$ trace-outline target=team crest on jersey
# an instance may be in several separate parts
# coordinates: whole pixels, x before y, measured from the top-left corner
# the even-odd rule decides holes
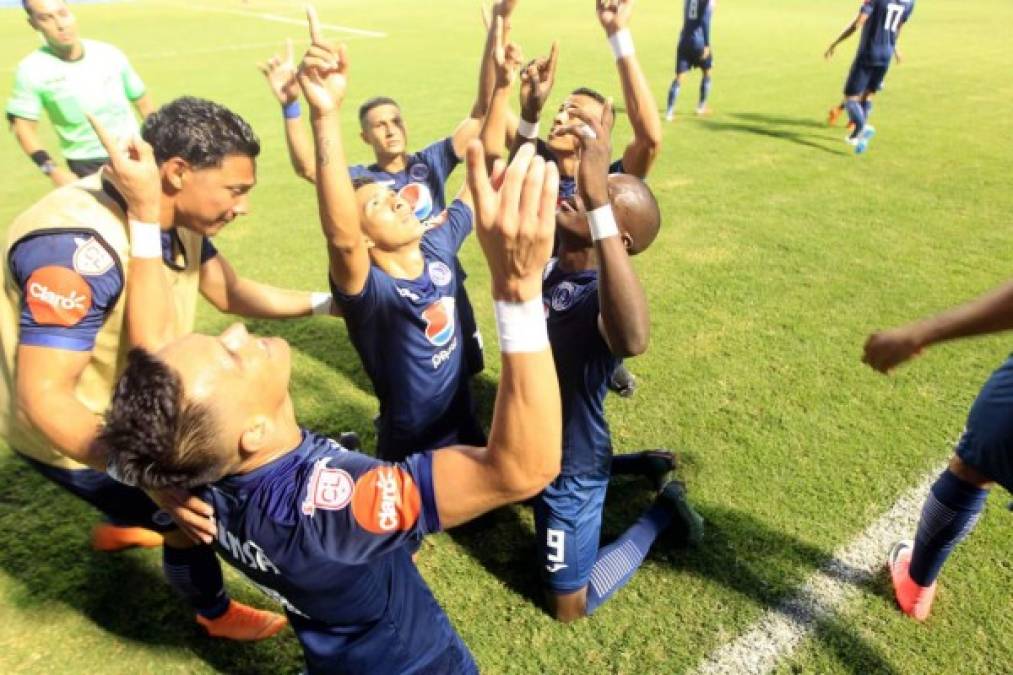
[[[450,284],[452,280],[452,273],[450,269],[445,263],[438,261],[431,261],[428,266],[428,270],[430,277],[434,283],[439,286],[445,286]]]
[[[364,474],[356,481],[352,503],[352,513],[356,522],[367,531],[376,534],[385,534],[400,530],[405,531],[410,530],[415,524],[421,512],[421,495],[410,474],[399,466],[377,466]]]
[[[417,163],[410,166],[408,173],[411,180],[417,182],[423,182],[428,179],[430,171],[428,166],[424,163]]]
[[[452,338],[455,332],[455,299],[451,297],[443,297],[428,306],[422,313],[420,317],[426,321],[425,334],[430,343],[439,347],[445,346]]]
[[[86,240],[78,238],[74,240],[77,245],[72,261],[74,270],[83,276],[99,276],[110,270],[114,264],[114,259],[110,254],[93,236]]]
[[[433,211],[433,200],[432,195],[429,189],[424,183],[414,182],[406,185],[398,191],[398,196],[406,200],[410,205],[416,218],[423,220],[429,217]]]
[[[341,469],[327,468],[330,458],[326,457],[316,461],[310,480],[307,485],[307,492],[301,508],[304,515],[312,517],[317,509],[332,510],[340,510],[346,507],[350,502],[354,488],[354,483],[349,473]]]
[[[575,285],[568,281],[562,281],[553,291],[551,297],[551,306],[554,311],[561,312],[565,311],[571,307],[575,298],[576,290]]]
[[[26,302],[34,320],[41,325],[51,325],[69,327],[76,325],[86,316],[92,304],[92,289],[82,276],[73,270],[60,266],[45,266],[34,271],[29,278],[25,287]]]

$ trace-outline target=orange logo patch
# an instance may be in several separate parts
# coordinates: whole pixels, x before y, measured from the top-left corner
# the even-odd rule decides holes
[[[410,475],[398,466],[379,466],[365,473],[357,480],[352,498],[352,512],[355,519],[365,530],[377,534],[388,534],[399,530],[404,531],[410,530],[418,519],[421,509],[421,497],[418,489]]]
[[[45,266],[34,271],[26,283],[25,296],[32,316],[39,325],[52,325],[69,327],[77,324],[87,315],[92,303],[92,294],[90,286],[77,272],[60,266]]]

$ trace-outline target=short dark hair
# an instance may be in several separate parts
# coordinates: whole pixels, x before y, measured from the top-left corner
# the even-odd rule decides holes
[[[141,348],[134,348],[128,353],[126,367],[118,381],[98,439],[108,448],[109,462],[124,482],[144,489],[191,488],[207,484],[220,477],[220,461],[208,451],[217,441],[218,426],[208,405],[185,402],[179,375],[165,362]]]
[[[579,87],[571,92],[571,95],[580,95],[589,97],[595,100],[601,104],[606,105],[607,101],[606,97],[597,91],[587,87]]]
[[[371,176],[366,175],[362,175],[351,179],[353,190],[358,191],[362,187],[372,184],[376,184],[377,180]]]
[[[361,127],[365,126],[365,121],[368,114],[372,109],[382,105],[392,105],[400,110],[400,107],[396,101],[391,98],[384,96],[379,96],[368,99],[359,106],[358,113],[358,117]]]
[[[195,168],[220,167],[223,160],[228,155],[244,155],[254,159],[260,152],[259,140],[249,124],[241,117],[222,105],[205,99],[185,96],[166,104],[146,119],[142,128],[142,138],[153,146],[155,157],[159,165],[173,157],[180,157]]]

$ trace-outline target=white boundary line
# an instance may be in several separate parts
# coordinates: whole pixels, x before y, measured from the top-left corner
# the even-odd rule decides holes
[[[306,28],[306,18],[295,18],[274,14],[237,9],[233,9],[181,2],[180,6],[199,11],[215,12],[255,18],[267,21],[297,25]],[[323,29],[359,35],[364,37],[385,38],[389,35],[384,32],[372,31],[333,24],[321,23],[320,25]]]
[[[814,630],[819,622],[828,618],[859,594],[862,586],[883,568],[889,548],[895,541],[913,536],[924,499],[944,464],[924,476],[918,485],[902,494],[893,506],[844,549],[837,552],[835,557],[810,577],[797,592],[774,609],[766,611],[748,630],[733,641],[718,648],[699,664],[696,672],[703,674],[765,674],[770,672]]]

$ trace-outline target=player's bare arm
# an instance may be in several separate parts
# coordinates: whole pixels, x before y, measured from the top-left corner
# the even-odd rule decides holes
[[[824,55],[825,59],[830,59],[834,54],[834,50],[838,45],[846,40],[857,30],[861,29],[869,17],[863,13],[859,12],[855,19],[850,23],[845,28],[841,33],[831,44],[827,49]]]
[[[626,173],[642,178],[646,177],[661,148],[662,131],[658,107],[632,46],[632,39],[628,33],[633,10],[633,0],[597,0],[597,17],[611,42],[625,45],[628,39],[629,49],[623,48],[621,57],[617,52],[616,64],[620,79],[627,113],[635,136],[623,153],[623,168]]]
[[[489,109],[485,118],[480,135],[486,158],[487,168],[491,169],[492,163],[497,159],[503,157],[505,150],[503,146],[506,135],[506,127],[509,95],[523,58],[521,50],[515,43],[507,42],[507,30],[503,18],[498,15],[493,18],[495,38],[494,46],[495,86],[490,101]]]
[[[312,183],[315,182],[315,164],[313,158],[313,146],[305,131],[301,120],[299,106],[299,85],[296,77],[297,71],[294,59],[292,41],[288,38],[284,54],[275,54],[266,61],[258,64],[258,68],[264,75],[271,91],[282,107],[284,120],[285,139],[291,165],[296,175]]]
[[[310,108],[316,153],[316,183],[321,224],[328,249],[329,267],[332,282],[342,292],[351,295],[361,292],[366,283],[371,263],[359,219],[359,206],[349,176],[342,143],[340,124],[340,109],[346,93],[349,68],[345,45],[335,47],[325,42],[322,37],[316,12],[309,6],[307,12],[312,43],[299,69],[298,81]]]
[[[200,266],[200,290],[202,295],[221,312],[252,318],[291,318],[308,316],[315,313],[329,313],[335,316],[336,308],[327,298],[327,307],[322,311],[318,306],[317,294],[305,291],[284,289],[239,276],[223,254],[219,253]]]
[[[941,342],[962,338],[983,335],[1013,329],[1013,281],[968,302],[935,316],[892,329],[873,333],[865,343],[863,361],[879,372],[885,373],[916,355],[925,348]]]
[[[37,162],[41,171],[48,176],[54,185],[58,187],[72,182],[78,179],[73,173],[57,164],[45,150],[38,135],[38,121],[11,116],[11,128],[20,146],[27,156]]]
[[[468,178],[476,203],[476,232],[490,269],[493,298],[496,302],[500,331],[502,369],[487,449],[460,446],[439,450],[433,456],[433,472],[437,506],[443,527],[458,525],[498,506],[534,495],[559,474],[561,450],[561,411],[559,390],[541,308],[541,274],[551,252],[558,185],[558,168],[535,155],[533,146],[524,146],[504,173],[502,162],[497,162],[491,181],[486,172],[484,154],[478,141],[468,147],[467,160]],[[512,313],[534,310],[519,320],[510,318]]]

